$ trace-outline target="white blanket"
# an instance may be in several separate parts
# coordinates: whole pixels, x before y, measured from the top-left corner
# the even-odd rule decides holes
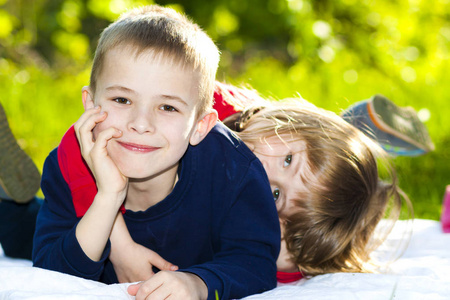
[[[408,247],[402,257],[393,263],[385,274],[367,274],[343,273],[322,275],[314,278],[287,285],[280,285],[275,289],[262,294],[254,295],[244,299],[248,300],[261,299],[267,300],[272,299],[334,299],[338,300],[355,299],[450,299],[450,234],[442,233],[439,222],[427,220],[414,220],[413,233]],[[51,271],[31,267],[31,262],[24,260],[16,260],[5,257],[0,252],[0,299],[134,299],[126,293],[127,284],[106,285],[101,283]],[[388,240],[388,247],[395,245],[403,238],[401,233],[408,222],[402,221],[397,224]]]

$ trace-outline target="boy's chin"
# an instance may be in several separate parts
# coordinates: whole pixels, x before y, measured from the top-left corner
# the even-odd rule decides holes
[[[145,173],[143,170],[131,170],[128,168],[123,169],[119,168],[119,171],[120,169],[122,175],[130,179],[130,180],[134,180],[138,181],[147,179],[151,177],[151,174],[149,174],[148,169]]]
[[[118,166],[120,171],[122,175],[128,178],[130,182],[140,182],[148,180],[156,176],[155,172],[157,172],[155,170],[151,170],[148,168],[130,168],[130,166],[131,165],[137,166],[139,166],[139,164],[131,164],[127,166],[120,167],[122,166]]]

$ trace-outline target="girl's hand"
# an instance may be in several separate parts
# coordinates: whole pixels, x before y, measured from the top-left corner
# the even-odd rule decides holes
[[[108,154],[107,148],[108,142],[112,139],[122,137],[122,132],[112,127],[106,129],[98,134],[97,138],[94,140],[93,130],[97,124],[104,121],[107,117],[107,113],[103,111],[97,106],[86,110],[75,124],[74,128],[79,142],[82,155],[88,165],[96,180],[98,190],[98,194],[113,194],[119,203],[115,203],[119,206],[122,204],[125,198],[129,179],[122,175],[117,167]]]

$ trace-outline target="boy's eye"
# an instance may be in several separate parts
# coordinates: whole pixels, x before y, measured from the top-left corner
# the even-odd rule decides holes
[[[114,99],[112,100],[120,104],[130,104],[130,101],[128,99],[120,97]]]
[[[280,195],[280,192],[278,188],[275,188],[273,192],[273,195],[274,201],[277,201]]]
[[[178,111],[177,109],[172,106],[168,105],[163,105],[161,108],[161,110],[165,111],[174,112]]]
[[[284,167],[286,167],[290,165],[292,161],[292,155],[290,154],[286,156],[284,162]]]

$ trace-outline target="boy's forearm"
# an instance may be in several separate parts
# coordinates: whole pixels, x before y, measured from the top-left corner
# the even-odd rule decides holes
[[[76,236],[79,243],[84,252],[91,260],[96,261],[100,259],[110,235],[118,213],[118,207],[111,204],[116,202],[113,195],[105,195],[97,194],[93,203],[86,213],[79,222],[76,229]]]

